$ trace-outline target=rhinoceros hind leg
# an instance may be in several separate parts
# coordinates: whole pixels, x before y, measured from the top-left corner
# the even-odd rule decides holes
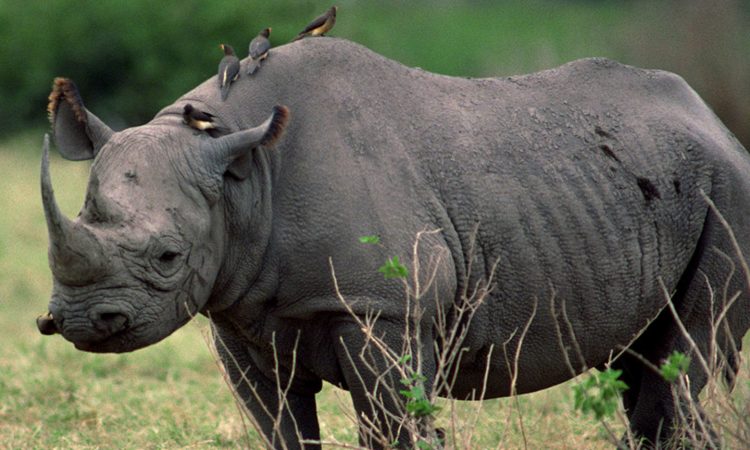
[[[716,214],[709,212],[702,235],[691,261],[671,299],[678,321],[670,308],[665,308],[631,347],[631,351],[641,356],[626,353],[612,364],[614,368],[623,370],[623,379],[630,388],[623,394],[623,401],[633,434],[648,441],[652,445],[669,448],[685,444],[678,441],[684,437],[692,441],[687,444],[714,448],[720,442],[698,401],[698,396],[711,378],[723,375],[730,383],[736,374],[742,338],[750,325],[747,311],[750,298],[742,266],[727,232],[717,219]],[[657,370],[675,350],[681,352],[691,358],[680,394],[673,394],[681,390],[675,384],[667,382]],[[743,253],[750,256],[750,248],[743,248]]]

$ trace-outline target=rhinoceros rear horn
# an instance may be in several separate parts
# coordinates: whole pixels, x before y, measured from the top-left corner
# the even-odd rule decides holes
[[[56,202],[50,179],[49,168],[49,135],[45,135],[41,167],[41,189],[43,205],[48,228],[49,241],[49,257],[50,267],[56,279],[66,284],[73,285],[83,285],[103,275],[106,266],[101,245],[95,235],[82,224],[73,222],[62,214]]]
[[[113,133],[111,129],[93,114],[86,109],[76,86],[72,80],[65,78],[56,78],[49,96],[48,111],[49,117],[53,130],[56,146],[63,157],[70,160],[85,160],[94,158],[103,145],[107,142]]]
[[[249,176],[249,166],[250,158],[246,157],[254,148],[261,146],[272,146],[281,138],[290,118],[290,113],[288,107],[276,105],[268,119],[260,125],[254,128],[240,131],[219,138],[206,141],[204,145],[208,147],[201,150],[210,154],[216,165],[240,180]]]

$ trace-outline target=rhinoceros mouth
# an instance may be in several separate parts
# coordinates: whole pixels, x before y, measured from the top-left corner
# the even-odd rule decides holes
[[[161,326],[157,327],[152,323],[141,323],[133,324],[115,333],[100,339],[90,340],[73,340],[67,337],[65,338],[72,342],[77,349],[93,353],[121,353],[134,351],[151,345],[167,337],[191,319],[189,317],[170,326]]]
[[[76,340],[65,338],[73,343],[76,349],[94,353],[119,353],[132,351],[149,345],[149,343],[139,344],[139,339],[136,338],[138,331],[134,328],[126,328],[100,339],[92,340]]]
[[[37,317],[37,326],[40,332],[45,335],[60,334],[68,341],[74,344],[77,349],[92,352],[113,352],[124,351],[142,347],[136,345],[139,327],[132,325],[129,319],[119,315],[109,320],[103,325],[92,322],[84,317],[69,317],[65,318],[60,315],[54,316],[50,313]]]
[[[73,300],[59,292],[54,294],[49,307],[50,313],[36,320],[40,333],[47,334],[59,333],[66,340],[72,343],[79,350],[97,353],[119,353],[133,351],[153,344],[161,340],[189,321],[193,315],[173,316],[172,311],[162,303],[149,305],[140,309],[135,306],[144,302],[132,299],[128,300],[120,294],[114,295],[108,291],[105,298],[98,298],[98,290],[88,292],[85,298],[77,297]]]

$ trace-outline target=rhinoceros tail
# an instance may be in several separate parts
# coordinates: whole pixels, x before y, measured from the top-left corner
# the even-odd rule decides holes
[[[49,101],[47,109],[50,122],[54,125],[55,116],[61,100],[66,101],[71,108],[77,121],[84,124],[87,122],[87,115],[85,111],[82,99],[74,82],[68,78],[58,77],[54,79],[52,90],[48,98]]]
[[[287,125],[290,118],[290,111],[286,106],[278,105],[273,108],[273,113],[271,117],[266,131],[261,141],[261,145],[268,146],[274,145],[282,135]]]

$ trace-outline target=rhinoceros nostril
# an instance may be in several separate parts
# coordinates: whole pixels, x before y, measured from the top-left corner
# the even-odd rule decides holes
[[[122,319],[126,319],[127,318],[123,315],[119,313],[102,313],[100,316],[100,320],[111,323],[116,322]]]
[[[95,326],[102,331],[105,331],[110,333],[114,333],[124,328],[127,323],[127,318],[125,315],[118,313],[102,313],[98,321],[94,321]]]
[[[109,334],[113,334],[125,328],[128,322],[128,317],[124,314],[110,307],[105,307],[101,308],[93,308],[89,316],[95,328]]]

